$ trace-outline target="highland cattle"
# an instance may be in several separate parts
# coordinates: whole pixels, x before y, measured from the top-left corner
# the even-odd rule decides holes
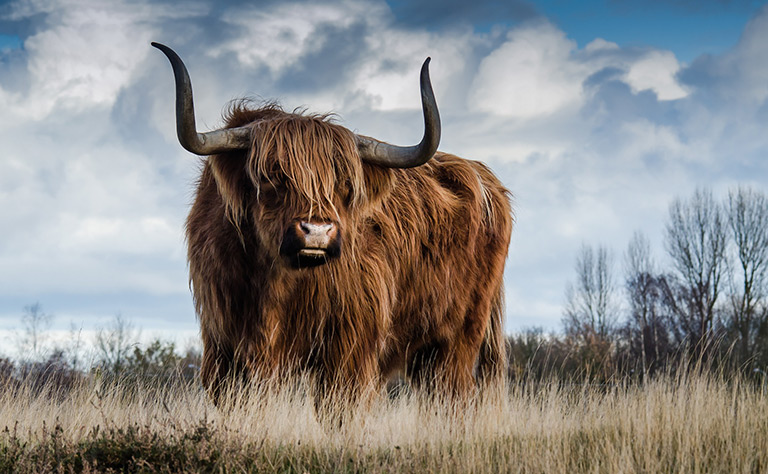
[[[484,164],[437,151],[442,129],[426,60],[421,70],[421,92],[425,131],[420,144],[408,147],[395,146],[350,131],[326,115],[285,111],[273,104],[256,107],[245,101],[234,102],[225,118],[225,128],[205,133],[197,133],[190,79],[183,61],[168,46],[152,43],[169,58],[175,75],[177,135],[184,149],[206,157],[186,226],[190,280],[204,347],[201,378],[215,401],[223,384],[232,379],[259,380],[306,372],[314,378],[321,394],[340,393],[349,398],[380,389],[389,376],[400,371],[413,385],[460,397],[472,393],[479,383],[502,379],[506,362],[503,335],[503,272],[513,221],[508,191]]]

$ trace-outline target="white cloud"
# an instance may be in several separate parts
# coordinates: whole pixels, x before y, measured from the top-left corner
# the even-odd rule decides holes
[[[308,56],[334,46],[327,43],[328,30],[338,31],[362,26],[362,35],[352,47],[359,53],[359,58],[344,65],[344,73],[352,78],[351,82],[340,84],[324,94],[310,91],[306,96],[300,92],[292,99],[300,101],[312,99],[312,109],[336,110],[352,95],[360,93],[371,99],[367,104],[377,110],[420,109],[418,82],[420,66],[427,56],[434,58],[429,69],[433,77],[449,84],[453,75],[462,73],[473,45],[477,42],[469,30],[445,34],[396,29],[392,24],[393,17],[386,5],[380,2],[347,0],[342,2],[314,3],[278,3],[270,6],[238,7],[228,10],[223,17],[224,21],[239,28],[244,34],[213,47],[208,52],[214,57],[233,52],[244,68],[267,68],[275,80],[289,68],[298,64]],[[438,100],[445,89],[437,88]],[[339,45],[347,49],[351,45]]]
[[[665,160],[686,160],[702,159],[703,157],[692,151],[689,145],[683,143],[679,133],[675,128],[654,123],[648,120],[637,120],[621,124],[617,132],[622,138],[623,146],[615,151],[616,155],[615,159],[634,166],[641,165],[644,158],[649,157],[655,157]]]
[[[680,66],[674,55],[668,51],[652,51],[630,66],[626,76],[626,81],[635,93],[646,90],[651,90],[655,92],[659,100],[674,100],[686,97],[689,93],[677,82],[676,75],[680,71]]]
[[[17,113],[27,113],[36,118],[44,117],[58,105],[80,109],[92,106],[108,106],[112,104],[118,91],[128,82],[133,69],[146,53],[145,48],[127,49],[122,47],[130,41],[146,41],[150,36],[149,30],[124,15],[111,15],[102,3],[101,8],[86,4],[82,9],[61,9],[52,14],[60,14],[59,23],[26,39],[24,46],[29,55],[29,71],[31,75],[29,99],[16,109]]]
[[[738,59],[735,59],[736,73],[742,77],[741,83],[747,86],[749,92],[753,98],[760,102],[764,102],[768,97],[768,40],[768,5],[765,5],[757,16],[750,21],[746,27],[735,53]]]
[[[584,47],[584,51],[588,53],[593,53],[610,51],[611,52],[616,52],[620,51],[619,45],[613,42],[608,41],[602,38],[596,38],[590,42]]]
[[[469,99],[470,108],[482,112],[489,112],[517,118],[528,118],[551,114],[567,107],[580,105],[582,98],[582,82],[590,71],[571,58],[576,46],[575,42],[567,39],[564,33],[548,23],[538,24],[513,29],[508,35],[507,41],[483,60],[472,87],[472,94]]]
[[[450,34],[435,34],[423,32],[400,31],[387,28],[382,28],[365,38],[369,52],[354,78],[353,87],[376,99],[372,105],[378,110],[421,109],[421,104],[418,83],[419,74],[422,63],[427,57],[433,57],[430,66],[430,73],[438,101],[445,97],[449,84],[465,71],[465,66],[469,60],[474,44],[479,41],[467,31],[455,31]],[[382,66],[388,64],[396,65],[388,68]]]
[[[768,99],[768,29],[768,5],[764,5],[758,14],[748,22],[737,45],[720,56],[706,55],[694,61],[685,75],[687,80],[697,86],[701,84],[711,89],[721,98],[738,108],[759,106]]]
[[[17,115],[34,119],[42,119],[60,106],[78,112],[91,107],[111,107],[122,89],[130,84],[139,66],[149,53],[148,43],[157,35],[159,22],[171,18],[199,14],[200,8],[191,4],[182,9],[172,9],[144,2],[80,0],[75,3],[61,0],[14,2],[9,19],[20,20],[43,15],[46,26],[24,40],[24,49],[28,57],[28,69],[30,76],[28,95],[9,95],[0,89],[0,100]]]
[[[269,6],[257,5],[229,9],[221,19],[232,25],[240,27],[245,34],[210,49],[210,54],[215,56],[231,52],[236,54],[240,63],[249,67],[259,66],[268,68],[273,74],[278,74],[307,54],[319,51],[324,45],[324,37],[321,31],[324,27],[346,28],[356,21],[374,19],[385,12],[381,5],[372,2],[347,0],[342,2],[290,3],[278,3]]]
[[[0,140],[5,144],[0,159],[0,268],[0,299],[7,301],[21,297],[39,298],[42,294],[97,294],[103,292],[137,291],[187,296],[183,242],[183,214],[189,182],[181,181],[173,168],[149,154],[151,139],[140,145],[125,140],[126,124],[131,128],[143,125],[112,114],[121,94],[144,74],[145,56],[152,50],[148,45],[159,22],[190,14],[189,8],[179,13],[155,4],[81,1],[75,7],[67,2],[16,2],[9,19],[36,21],[35,33],[24,40],[25,61],[17,64],[28,69],[29,90],[12,93],[0,89],[0,104],[5,105]]]
[[[672,52],[652,50],[638,58],[624,53],[617,44],[598,38],[579,50],[575,42],[567,38],[564,32],[549,23],[538,22],[513,29],[508,34],[507,41],[482,60],[469,100],[469,107],[475,111],[523,119],[542,117],[564,112],[576,113],[588,98],[582,84],[586,79],[601,70],[609,67],[626,71],[624,79],[636,93],[646,90],[653,90],[661,100],[672,100],[684,97],[688,94],[677,81],[676,74],[681,68]]]
[[[80,21],[95,21],[86,26],[75,22],[69,23],[65,19],[64,24],[55,29],[42,32],[28,39],[24,44],[31,57],[29,67],[33,78],[31,86],[34,91],[34,102],[27,109],[43,116],[60,104],[65,107],[82,108],[93,106],[111,106],[119,90],[128,83],[132,71],[136,65],[146,54],[146,49],[122,50],[119,46],[138,39],[144,45],[152,35],[148,30],[133,24],[115,24],[116,22],[101,22],[104,12],[87,11],[75,18]],[[114,54],[121,49],[123,54]]]

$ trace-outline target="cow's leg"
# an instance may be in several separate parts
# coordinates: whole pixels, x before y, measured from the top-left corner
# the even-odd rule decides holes
[[[407,358],[407,369],[410,380],[417,388],[452,398],[468,398],[476,393],[477,383],[474,373],[490,317],[491,293],[478,292],[473,299],[471,306],[460,313],[444,318],[460,322],[448,337],[440,341],[433,341],[424,345]]]
[[[212,344],[204,344],[200,375],[202,383],[215,405],[219,406],[222,401],[222,397],[226,389],[227,381],[231,379],[231,375],[234,368],[232,352],[224,350],[221,346]]]
[[[345,419],[359,409],[367,410],[380,394],[383,385],[378,366],[375,350],[365,350],[361,348],[351,350],[347,358],[327,360],[314,369],[316,384],[314,401],[318,418],[325,423],[329,423],[339,426],[343,424]]]
[[[434,343],[422,347],[409,358],[407,373],[410,382],[419,390],[431,395],[443,396],[451,399],[458,398],[462,399],[470,397],[476,389],[476,383],[473,372],[476,355],[467,351],[465,347],[459,347],[445,343],[440,344]]]
[[[486,341],[492,315],[492,302],[495,292],[489,291],[488,287],[483,286],[475,291],[471,304],[464,314],[462,319],[463,323],[453,335],[453,339],[447,347],[442,368],[440,370],[445,376],[445,388],[455,394],[461,396],[473,395],[478,387],[475,371],[481,353],[481,349]]]
[[[441,391],[447,396],[462,400],[465,400],[476,394],[477,384],[474,374],[474,368],[479,348],[479,344],[467,344],[462,341],[454,344],[447,350],[440,366],[436,367],[436,373],[441,377],[440,384]]]
[[[245,345],[234,349],[209,341],[206,337],[202,337],[204,347],[201,368],[201,382],[217,406],[226,401],[227,396],[239,396],[247,386],[270,380],[270,376],[274,372],[271,365],[265,362],[262,351],[254,352],[252,345]]]
[[[440,343],[433,342],[422,346],[407,355],[406,377],[415,388],[421,391],[425,391],[431,393],[435,388],[437,384],[437,379],[435,371],[437,366],[441,365],[440,359],[443,358],[444,351]]]

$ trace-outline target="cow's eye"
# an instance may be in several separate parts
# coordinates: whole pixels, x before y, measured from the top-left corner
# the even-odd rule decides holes
[[[350,180],[346,180],[340,189],[340,194],[343,198],[344,203],[346,206],[350,206],[354,197],[353,187]]]
[[[273,177],[261,176],[259,186],[263,189],[281,191],[285,189],[285,185],[283,181],[277,178]]]

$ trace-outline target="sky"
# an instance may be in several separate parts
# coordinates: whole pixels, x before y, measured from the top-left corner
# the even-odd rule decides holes
[[[577,252],[583,244],[611,247],[618,262],[632,234],[639,229],[651,239],[658,260],[663,261],[663,231],[670,201],[705,185],[721,196],[736,185],[768,188],[768,7],[764,1],[687,0],[489,1],[435,0],[249,1],[189,1],[181,8],[166,0],[30,0],[0,3],[0,354],[11,352],[24,307],[38,301],[62,338],[73,327],[87,334],[120,314],[145,334],[178,340],[195,338],[198,333],[188,282],[183,230],[201,160],[181,149],[175,137],[172,70],[163,55],[148,44],[154,40],[173,47],[187,63],[194,87],[199,129],[220,127],[223,108],[234,98],[278,99],[287,110],[302,106],[313,112],[336,112],[343,126],[400,145],[416,143],[422,134],[417,72],[425,57],[432,56],[431,75],[443,122],[441,150],[487,163],[514,195],[516,219],[505,275],[508,332],[534,326],[557,331]]]

